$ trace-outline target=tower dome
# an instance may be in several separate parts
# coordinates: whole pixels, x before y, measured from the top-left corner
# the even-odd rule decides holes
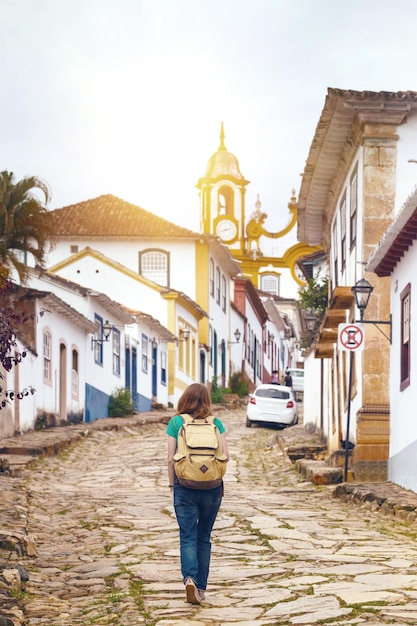
[[[224,142],[225,135],[224,132],[223,122],[221,123],[220,144],[218,150],[211,157],[208,162],[206,171],[205,178],[215,178],[227,175],[240,180],[245,180],[241,173],[238,161],[236,157],[226,149]]]

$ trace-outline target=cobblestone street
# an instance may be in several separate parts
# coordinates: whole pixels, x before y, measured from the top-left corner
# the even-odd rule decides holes
[[[417,554],[415,526],[362,505],[337,500],[329,487],[318,487],[303,481],[277,443],[277,430],[265,428],[246,429],[244,411],[228,412],[219,415],[227,427],[231,459],[226,477],[224,501],[213,533],[212,562],[206,600],[201,606],[187,605],[180,573],[178,533],[166,473],[166,437],[164,424],[151,424],[114,431],[98,431],[57,457],[42,459],[24,474],[24,483],[29,493],[28,529],[34,540],[36,555],[21,560],[30,576],[22,596],[26,625],[72,626],[78,624],[169,626],[252,626],[300,624],[417,624]]]

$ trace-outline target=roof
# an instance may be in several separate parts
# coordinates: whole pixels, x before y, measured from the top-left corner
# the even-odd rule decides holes
[[[382,238],[380,243],[370,258],[365,269],[375,272],[380,277],[385,277],[391,275],[396,265],[407,251],[417,237],[417,186],[407,199],[403,206]]]
[[[115,318],[124,323],[127,324],[134,322],[133,318],[127,312],[123,305],[110,298],[107,294],[96,291],[90,288],[83,287],[82,285],[78,284],[50,271],[43,270],[39,267],[35,269],[29,269],[34,273],[38,272],[43,281],[50,283],[53,287],[54,284],[58,285],[75,293],[79,293],[83,297],[87,297],[89,296],[96,299],[99,304],[105,309],[107,313],[114,315]],[[44,293],[51,293],[32,289],[33,293],[43,294]]]
[[[162,342],[175,342],[178,338],[157,320],[157,319],[150,315],[141,311],[133,310],[135,309],[126,308],[127,311],[135,318],[138,323],[142,322],[146,323],[151,330],[156,333],[155,340]]]
[[[286,314],[281,314],[275,302],[272,298],[261,298],[264,306],[268,314],[270,320],[274,323],[278,330],[285,332],[287,326],[285,322]]]
[[[205,236],[174,224],[124,200],[109,194],[51,211],[54,224],[54,235],[61,237],[70,236],[83,237],[139,238],[188,239],[204,238]]]
[[[43,301],[42,302],[45,306],[45,310],[49,311],[52,310],[62,315],[70,320],[74,324],[78,326],[84,331],[89,333],[94,332],[95,328],[94,323],[56,295],[51,292],[30,288],[16,284],[14,287],[15,292],[14,301],[35,300]]]
[[[162,286],[144,277],[102,253],[87,246],[82,250],[74,254],[52,267],[48,274],[56,275],[52,273],[58,271],[64,267],[70,265],[87,256],[93,257],[103,263],[122,273],[136,281],[146,285],[160,293],[163,298],[173,298],[181,301],[186,306],[195,313],[195,312],[202,317],[208,317],[207,312],[202,309],[197,303],[188,296],[182,292],[169,287]],[[91,289],[87,289],[87,294],[91,296],[98,296],[101,306],[115,306],[123,308],[123,305],[117,303],[109,298],[106,294],[96,292]],[[126,316],[126,309],[123,309]],[[125,323],[130,323],[131,321]]]
[[[243,176],[240,170],[239,162],[235,155],[228,151],[224,143],[224,139],[225,137],[223,123],[221,125],[220,140],[220,144],[218,149],[210,158],[207,165],[205,177],[199,180],[196,187],[201,188],[203,180],[229,177],[245,185],[249,183]]]
[[[263,302],[257,289],[248,277],[237,277],[233,279],[235,283],[234,289],[235,295],[234,300],[235,304],[238,308],[238,299],[237,295],[240,293],[244,293],[245,297],[247,298],[261,323],[265,323],[269,318]]]
[[[347,163],[347,155],[345,151],[356,150],[354,127],[355,118],[372,115],[375,121],[399,124],[403,122],[405,117],[411,108],[417,109],[417,92],[356,91],[329,88],[321,115],[311,144],[302,179],[298,203],[298,239],[312,245],[323,245],[327,236],[326,209],[335,199],[337,192],[335,177],[341,162]]]

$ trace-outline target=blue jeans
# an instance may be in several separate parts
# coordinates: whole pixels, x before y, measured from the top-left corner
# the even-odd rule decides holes
[[[180,545],[181,569],[184,582],[189,577],[193,579],[198,589],[206,590],[209,571],[211,548],[210,535],[221,504],[223,485],[210,490],[196,490],[187,488],[175,483],[174,490],[174,506],[180,533]]]

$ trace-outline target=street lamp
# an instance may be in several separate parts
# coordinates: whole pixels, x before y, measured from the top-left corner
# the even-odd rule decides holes
[[[234,333],[234,338],[235,336],[236,341],[229,341],[227,342],[229,346],[230,345],[235,344],[240,342],[241,334],[240,330],[237,328]]]
[[[180,329],[180,333],[181,339],[178,340],[187,342],[190,336],[190,330],[188,327],[184,327]]]
[[[312,332],[315,328],[315,326],[317,322],[317,315],[315,314],[311,311],[307,311],[304,315],[304,320],[308,331]]]
[[[367,307],[369,300],[371,294],[374,288],[366,279],[362,278],[356,284],[352,289],[355,299],[357,308],[359,309],[360,315],[360,321],[363,321],[363,316],[364,312]]]
[[[378,329],[391,343],[392,338],[391,315],[389,320],[364,320],[363,318],[364,312],[368,305],[371,294],[374,288],[366,279],[362,278],[352,287],[352,291],[354,294],[356,305],[360,313],[360,320],[357,320],[358,323],[374,324]],[[389,325],[389,336],[384,333],[377,325],[385,324]]]
[[[110,321],[106,320],[101,329],[101,337],[97,338],[92,338],[91,343],[92,341],[92,347],[93,347],[95,343],[101,344],[104,342],[108,342],[112,328],[112,325],[108,322]]]

